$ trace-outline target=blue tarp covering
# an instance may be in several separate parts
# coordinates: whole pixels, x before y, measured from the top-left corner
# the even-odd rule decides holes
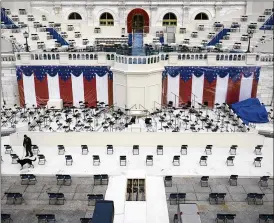
[[[232,110],[242,119],[244,123],[248,125],[249,122],[256,123],[265,123],[269,122],[268,118],[268,114],[266,109],[264,105],[263,106],[257,98],[251,98],[231,105]]]
[[[53,38],[60,42],[60,43],[62,46],[65,45],[69,45],[67,41],[53,28],[46,28],[47,32],[51,33],[49,34],[53,36]]]
[[[114,205],[113,201],[109,201],[103,200],[101,201],[97,201],[95,207],[95,209],[93,213],[92,219],[92,223],[113,223],[114,217]]]
[[[131,46],[132,46],[132,38],[133,38],[131,33],[129,33],[128,36],[128,45]]]
[[[12,20],[8,17],[6,13],[5,8],[1,8],[1,22],[5,23],[3,24],[7,26],[8,29],[8,27],[13,28],[17,28],[19,27],[15,25],[13,21],[14,20]]]

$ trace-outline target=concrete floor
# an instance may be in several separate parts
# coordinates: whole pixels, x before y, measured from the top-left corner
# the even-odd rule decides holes
[[[71,186],[61,186],[57,185],[56,177],[45,177],[37,176],[37,181],[36,185],[21,185],[21,181],[19,177],[13,176],[2,176],[1,189],[1,213],[11,214],[14,223],[32,223],[37,222],[36,214],[55,214],[57,222],[64,222],[75,223],[80,222],[80,218],[86,217],[89,218],[93,216],[94,206],[88,206],[87,194],[105,194],[107,186],[94,186],[93,179],[92,177],[72,177],[72,182]],[[5,192],[18,192],[23,193],[24,201],[22,205],[6,205],[6,199]],[[48,192],[59,192],[64,193],[66,200],[64,205],[49,205]]]
[[[76,177],[72,176],[72,186],[58,186],[56,183],[56,178],[47,176],[37,176],[37,181],[36,185],[25,186],[20,184],[21,180],[16,176],[2,176],[1,189],[1,212],[11,214],[14,223],[32,223],[37,222],[36,214],[55,214],[57,222],[66,222],[75,223],[80,222],[80,218],[85,217],[92,217],[94,206],[87,206],[87,194],[91,193],[96,194],[101,193],[105,195],[108,186],[94,186],[93,177]],[[168,197],[170,193],[179,192],[186,193],[186,203],[197,203],[201,217],[202,223],[210,223],[214,222],[217,213],[232,213],[236,214],[235,223],[257,223],[259,213],[262,214],[273,214],[273,179],[269,179],[269,187],[263,188],[258,186],[259,178],[252,178],[238,179],[238,186],[229,186],[228,178],[213,178],[209,179],[209,188],[201,187],[199,183],[200,177],[191,178],[173,177],[173,187],[166,187],[166,193],[170,222],[173,223],[173,217],[177,209],[177,205],[169,205]],[[19,192],[23,193],[24,201],[23,205],[7,205],[6,202],[5,192]],[[208,195],[212,192],[222,192],[226,193],[226,205],[210,205],[208,201]],[[64,205],[49,205],[47,192],[61,192],[65,194],[66,201]],[[245,199],[247,193],[265,193],[264,201],[264,205],[248,205]],[[157,203],[157,198],[154,199]]]
[[[258,221],[259,214],[273,214],[273,179],[269,179],[267,188],[258,186],[259,178],[238,178],[238,186],[230,186],[228,182],[228,178],[209,178],[209,187],[200,187],[200,178],[197,177],[193,178],[177,178],[173,177],[173,183],[172,187],[166,187],[166,194],[169,213],[170,223],[173,223],[174,214],[177,213],[177,205],[169,205],[169,194],[178,192],[182,193],[186,193],[186,203],[197,203],[202,223],[211,223],[215,222],[217,213],[236,214],[235,223],[257,223]],[[264,201],[264,205],[248,205],[246,201],[247,193],[265,193]],[[226,193],[225,201],[226,201],[225,205],[210,205],[208,201],[209,193]]]

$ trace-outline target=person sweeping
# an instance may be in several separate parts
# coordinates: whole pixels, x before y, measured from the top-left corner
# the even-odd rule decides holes
[[[31,150],[32,143],[30,138],[26,135],[24,135],[24,138],[23,145],[26,150],[26,156],[24,157],[28,157],[30,153],[30,157],[34,156],[33,155],[33,152]]]

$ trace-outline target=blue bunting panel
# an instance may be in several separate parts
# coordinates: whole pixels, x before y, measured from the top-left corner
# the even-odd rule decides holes
[[[66,81],[72,75],[78,77],[82,74],[89,81],[97,75],[101,77],[105,76],[103,75],[108,75],[108,76],[112,81],[113,77],[113,73],[108,66],[17,66],[16,68],[17,80],[21,79],[23,74],[27,76],[35,75],[37,79],[41,81],[45,78],[47,74],[51,76],[52,77],[56,76],[58,74],[61,78],[62,80]]]
[[[252,66],[250,67],[245,66],[241,67],[229,67],[221,66],[223,67],[217,66],[198,67],[196,66],[167,66],[163,72],[163,79],[167,77],[167,75],[170,75],[171,77],[175,77],[180,74],[180,78],[186,82],[187,81],[194,75],[198,77],[202,76],[204,74],[207,81],[210,83],[217,79],[217,76],[223,78],[228,75],[229,75],[230,80],[231,78],[233,82],[235,82],[240,79],[242,74],[246,78],[253,75],[254,72],[254,78],[259,81],[260,71],[261,67]]]

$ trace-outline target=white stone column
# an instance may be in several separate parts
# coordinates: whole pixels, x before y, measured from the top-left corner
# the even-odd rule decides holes
[[[120,26],[121,27],[127,28],[126,27],[126,16],[125,14],[126,8],[123,4],[123,6],[118,7],[118,23]]]
[[[93,12],[95,7],[91,5],[87,6],[86,5],[87,17],[87,24],[90,26],[94,26],[94,19]]]
[[[156,22],[157,21],[153,19],[158,19],[154,16],[157,15],[157,9],[159,9],[155,6],[150,6],[150,10],[149,23],[150,28],[149,30],[151,34],[153,32],[152,27],[155,26]]]
[[[185,24],[189,24],[190,22],[189,12],[190,8],[189,6],[184,5],[182,8],[183,13],[182,18],[182,26],[185,26]]]
[[[54,13],[56,16],[60,17],[60,16],[62,9],[61,5],[54,5],[53,9]],[[66,17],[65,19],[67,19]]]
[[[222,10],[222,6],[215,5],[215,20],[218,20],[220,17],[220,11]]]

